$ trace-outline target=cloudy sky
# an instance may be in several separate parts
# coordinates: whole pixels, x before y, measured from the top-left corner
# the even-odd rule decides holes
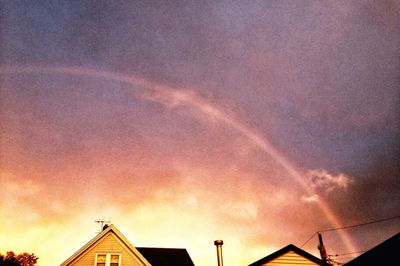
[[[93,237],[99,229],[96,219],[110,220],[135,246],[186,248],[197,266],[216,265],[215,239],[223,239],[224,263],[233,266],[247,265],[289,244],[293,244],[318,257],[316,231],[363,223],[400,214],[400,73],[400,2],[395,0],[333,1],[24,1],[0,0],[0,251],[33,252],[39,256],[39,266],[59,265]],[[360,254],[343,255],[371,248],[400,231],[400,219],[348,229],[323,232],[323,238],[329,255],[340,254],[335,259],[343,263]]]

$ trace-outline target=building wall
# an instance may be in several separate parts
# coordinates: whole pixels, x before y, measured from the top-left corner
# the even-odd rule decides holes
[[[121,265],[140,266],[144,266],[144,264],[140,262],[137,258],[135,254],[132,254],[129,250],[113,233],[109,233],[102,238],[99,242],[90,249],[84,253],[68,266],[95,266],[95,261],[96,253],[112,253],[121,254]]]
[[[274,266],[290,266],[297,265],[308,266],[312,266],[319,265],[299,255],[292,251],[290,251],[267,263],[261,265]]]

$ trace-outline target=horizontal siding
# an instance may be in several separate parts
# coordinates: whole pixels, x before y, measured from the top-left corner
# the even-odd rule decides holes
[[[263,265],[274,266],[291,266],[295,265],[304,266],[312,266],[319,265],[299,255],[292,251],[290,251],[267,263],[263,264]]]
[[[112,233],[105,236],[96,244],[89,250],[83,254],[70,264],[68,266],[95,266],[95,259],[96,253],[112,253],[121,254],[121,265],[138,266],[143,266],[143,264],[136,259],[136,256],[129,252],[122,242],[118,240],[118,238]]]

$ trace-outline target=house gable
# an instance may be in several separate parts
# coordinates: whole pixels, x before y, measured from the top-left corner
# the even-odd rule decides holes
[[[265,265],[296,265],[300,264],[305,266],[312,265],[312,266],[319,265],[319,264],[313,262],[303,257],[292,251],[288,251],[288,252],[270,261],[265,263]]]
[[[64,262],[60,266],[91,266],[95,265],[96,254],[121,254],[121,265],[144,266],[150,266],[150,264],[132,244],[112,225],[104,230]]]
[[[307,252],[291,244],[259,260],[249,265],[250,266],[274,265],[278,265],[282,266],[287,265],[305,265],[303,266],[327,265],[323,261]]]

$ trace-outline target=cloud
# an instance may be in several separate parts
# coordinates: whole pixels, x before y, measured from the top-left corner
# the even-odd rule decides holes
[[[315,194],[311,195],[305,195],[302,197],[302,201],[308,202],[309,203],[314,202],[318,202],[319,196]]]
[[[15,175],[9,173],[1,172],[0,174],[0,178],[2,185],[3,195],[8,195],[14,198],[15,197],[26,197],[38,195],[42,189],[39,185],[32,180],[30,179],[19,180],[15,180]]]
[[[242,201],[238,200],[240,201],[235,201],[229,202],[223,206],[223,208],[227,215],[230,216],[235,219],[250,220],[256,220],[258,217],[258,207],[256,203],[251,201]]]
[[[351,177],[345,174],[341,173],[335,175],[329,174],[326,170],[322,169],[316,169],[312,170],[309,170],[306,175],[306,179],[314,190],[320,191],[325,193],[329,193],[336,190],[346,190],[353,181]]]

